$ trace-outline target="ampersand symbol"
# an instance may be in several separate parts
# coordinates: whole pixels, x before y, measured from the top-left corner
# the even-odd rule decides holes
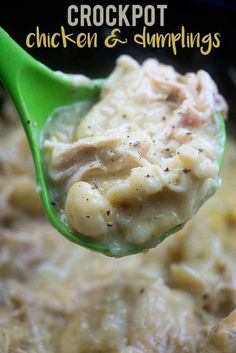
[[[128,40],[127,38],[123,40],[119,39],[116,34],[120,34],[121,30],[117,28],[116,28],[112,30],[110,35],[106,37],[104,43],[106,47],[111,48],[115,47],[118,44],[116,43],[125,44],[129,41]]]

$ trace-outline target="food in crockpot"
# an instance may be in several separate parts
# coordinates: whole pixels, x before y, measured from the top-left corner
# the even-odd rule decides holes
[[[194,218],[178,233],[147,253],[119,259],[109,258],[74,245],[59,235],[46,219],[36,189],[33,165],[25,136],[18,117],[14,113],[9,103],[5,102],[3,112],[0,116],[0,314],[0,351],[6,352],[43,353],[99,353],[234,353],[236,349],[235,335],[236,329],[236,257],[236,204],[235,191],[236,169],[236,143],[229,139],[222,174],[223,185],[214,196],[205,204]]]

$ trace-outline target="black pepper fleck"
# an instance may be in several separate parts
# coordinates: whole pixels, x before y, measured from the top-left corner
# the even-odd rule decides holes
[[[183,171],[185,174],[189,173],[191,170],[187,168],[184,168]]]
[[[54,206],[56,206],[56,202],[55,201],[51,201],[51,205]]]
[[[136,147],[140,145],[140,141],[137,141],[133,143],[133,146]]]
[[[86,218],[90,218],[89,214],[88,216],[87,214]]]
[[[208,311],[208,309],[209,309],[207,304],[206,303],[201,307],[205,310]]]
[[[147,174],[146,177],[149,178],[150,176],[151,175]]]
[[[169,172],[169,168],[168,167],[163,171],[165,172]]]
[[[203,299],[205,300],[209,298],[209,294],[208,293],[204,293],[202,296],[202,300]]]
[[[204,150],[200,148],[197,150],[202,153],[204,152]]]
[[[106,212],[108,216],[112,213],[111,212],[110,210],[106,210],[108,211]]]
[[[108,227],[112,227],[113,225],[114,224],[110,222],[108,223],[107,224]]]

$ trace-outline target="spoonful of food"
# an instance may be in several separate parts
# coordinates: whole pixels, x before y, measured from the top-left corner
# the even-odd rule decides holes
[[[195,74],[180,75],[171,67],[159,64],[156,60],[146,60],[142,66],[128,56],[122,56],[117,63],[117,67],[107,80],[91,80],[78,75],[70,75],[53,71],[34,59],[12,40],[4,30],[0,27],[0,79],[8,90],[16,106],[30,145],[35,165],[37,182],[45,211],[52,225],[69,240],[85,247],[110,256],[120,257],[144,251],[154,247],[169,235],[179,230],[197,211],[202,204],[212,195],[219,185],[219,174],[223,159],[226,136],[224,120],[225,104],[210,76],[204,70]]]

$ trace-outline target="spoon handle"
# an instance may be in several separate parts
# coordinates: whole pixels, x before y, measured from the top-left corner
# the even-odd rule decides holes
[[[29,102],[37,84],[39,76],[53,76],[51,70],[36,60],[15,42],[1,26],[0,29],[0,79],[8,91],[14,102],[24,127],[28,130],[27,126],[27,122],[29,118],[29,111],[30,106]],[[32,86],[32,79],[34,83]],[[29,83],[30,78],[31,78],[31,82]]]
[[[70,76],[53,71],[35,59],[17,44],[7,33],[1,26],[0,29],[0,79],[6,87],[14,101],[25,129],[28,130],[28,122],[32,117],[38,125],[39,130],[43,127],[48,116],[55,108],[78,101],[91,99],[97,96],[104,81],[105,80],[94,80],[91,85],[73,82]]]
[[[11,94],[14,98],[18,95],[18,91],[17,80],[20,71],[29,65],[32,66],[34,59],[15,42],[1,26],[0,29],[0,78]]]

